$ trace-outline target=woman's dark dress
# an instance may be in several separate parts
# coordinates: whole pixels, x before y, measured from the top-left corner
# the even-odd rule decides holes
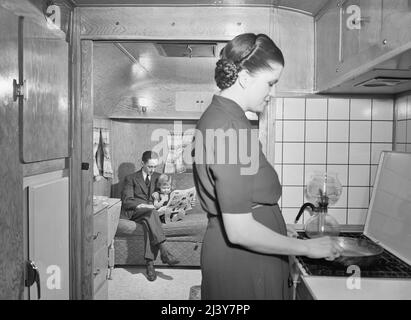
[[[283,235],[287,234],[285,223],[277,203],[281,195],[281,187],[276,172],[266,159],[261,150],[261,145],[256,138],[258,148],[256,152],[258,160],[253,174],[242,174],[240,170],[246,168],[250,168],[250,164],[215,164],[211,161],[205,162],[207,154],[216,157],[216,148],[212,148],[206,142],[206,129],[233,129],[240,136],[240,131],[247,132],[248,141],[239,140],[238,146],[248,144],[248,155],[250,155],[250,138],[252,129],[251,125],[240,106],[230,99],[215,95],[212,102],[199,121],[196,128],[201,134],[201,138],[196,132],[194,154],[203,153],[203,157],[196,158],[193,166],[194,180],[202,208],[208,213],[208,226],[204,238],[201,255],[202,282],[201,291],[202,299],[211,300],[232,299],[236,300],[249,299],[290,299],[290,290],[288,286],[289,272],[289,256],[259,254],[231,244],[228,240],[223,226],[222,213],[241,214],[252,212],[254,218],[267,227]],[[229,151],[228,139],[224,148],[227,160],[233,151]],[[255,209],[256,205],[263,205]]]

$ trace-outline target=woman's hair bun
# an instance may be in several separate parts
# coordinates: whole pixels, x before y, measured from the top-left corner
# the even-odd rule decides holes
[[[238,77],[238,72],[239,72],[238,68],[234,62],[230,60],[226,59],[221,59],[217,62],[215,72],[215,80],[218,87],[222,90],[226,89],[232,86],[236,81]]]

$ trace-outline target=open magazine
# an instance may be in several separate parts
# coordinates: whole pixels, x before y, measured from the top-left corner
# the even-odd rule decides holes
[[[171,209],[172,213],[180,210],[184,210],[186,211],[192,209],[191,203],[193,199],[195,199],[196,195],[196,191],[195,187],[183,190],[174,190],[170,195],[169,201],[165,207]]]

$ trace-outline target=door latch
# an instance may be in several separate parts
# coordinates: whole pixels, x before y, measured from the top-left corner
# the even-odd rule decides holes
[[[22,84],[17,83],[17,82],[14,78],[13,81],[13,101],[17,101],[18,98],[21,97],[25,100],[27,100],[28,94],[28,89],[26,80],[24,80]]]
[[[35,264],[34,261],[29,260],[26,264],[26,271],[27,276],[25,281],[25,285],[26,287],[30,287],[35,283],[36,283],[37,289],[37,297],[39,301],[41,297],[40,278],[40,274],[38,268]]]

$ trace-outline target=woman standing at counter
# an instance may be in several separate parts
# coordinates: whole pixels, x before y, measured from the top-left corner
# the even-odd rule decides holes
[[[287,236],[287,228],[277,203],[281,195],[281,187],[277,174],[262,152],[258,139],[245,115],[245,111],[262,112],[273,94],[273,87],[279,79],[284,65],[284,59],[281,51],[267,35],[242,34],[230,41],[222,51],[215,72],[216,85],[222,90],[214,96],[213,100],[198,122],[196,129],[193,170],[195,184],[202,207],[208,214],[208,226],[204,237],[201,258],[202,280],[201,295],[203,299],[286,299],[290,298],[289,279],[289,255],[304,255],[314,258],[327,258],[331,260],[337,257],[341,250],[335,241],[327,237],[313,240],[300,240]],[[218,137],[222,132],[228,133],[224,141]],[[244,159],[251,154],[250,162],[244,165]]]

